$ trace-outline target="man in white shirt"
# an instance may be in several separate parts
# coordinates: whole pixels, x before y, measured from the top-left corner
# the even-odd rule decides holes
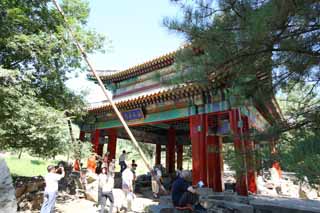
[[[123,150],[123,151],[119,158],[119,164],[121,168],[120,172],[122,173],[127,167],[126,161],[127,159],[127,154],[125,150]]]
[[[152,190],[154,198],[159,198],[160,187],[159,182],[160,184],[162,174],[161,170],[157,167],[155,166],[153,171],[151,172],[153,172],[151,186],[152,184]]]
[[[127,210],[130,211],[131,211],[131,204],[133,196],[133,185],[134,175],[132,171],[131,170],[131,165],[127,165],[129,166],[122,172],[122,189],[125,194],[127,202]]]
[[[114,179],[111,173],[107,173],[107,168],[103,168],[101,174],[99,174],[99,191],[101,191],[100,203],[101,206],[100,213],[104,213],[104,211],[107,199],[109,199],[110,203],[110,206],[109,213],[112,213],[113,211],[114,198],[112,190],[113,190],[114,186]]]
[[[44,202],[41,209],[40,213],[49,213],[54,212],[54,208],[57,195],[58,191],[58,181],[64,177],[65,176],[65,172],[63,167],[59,167],[58,171],[59,170],[61,170],[61,174],[57,174],[57,169],[52,165],[51,165],[47,167],[48,173],[45,177],[45,181],[46,185],[44,195]]]

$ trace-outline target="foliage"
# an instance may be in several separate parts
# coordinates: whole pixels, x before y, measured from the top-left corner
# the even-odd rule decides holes
[[[192,48],[186,48],[178,53],[176,67],[180,74],[175,81],[182,82],[209,84],[218,88],[228,88],[230,92],[237,95],[242,100],[251,98],[262,105],[277,93],[284,115],[284,122],[274,121],[274,128],[262,135],[274,138],[281,136],[280,140],[281,158],[286,169],[297,172],[299,177],[307,176],[310,182],[319,184],[319,169],[316,163],[319,158],[319,150],[317,145],[319,141],[320,106],[319,99],[320,68],[319,64],[320,54],[319,40],[320,36],[320,2],[313,0],[309,1],[297,0],[198,0],[191,1],[183,0],[171,0],[182,8],[182,18],[165,18],[164,23],[169,29],[181,34],[192,44]],[[285,105],[281,102],[281,98],[284,98]],[[231,155],[227,157],[236,158]],[[265,153],[260,153],[262,157]]]
[[[1,109],[0,114],[1,119],[0,126],[0,143],[1,149],[15,148],[19,150],[22,148],[40,156],[54,156],[60,153],[64,153],[66,144],[70,142],[69,138],[69,134],[65,118],[64,113],[55,109],[47,104],[36,96],[36,93],[30,85],[32,80],[31,76],[26,75],[24,78],[19,78],[19,72],[6,70],[1,69],[0,83],[1,81],[0,90]]]
[[[19,0],[15,1],[7,0],[0,1],[0,11],[1,15],[0,22],[0,65],[6,69],[14,69],[19,70],[21,75],[31,72],[34,77],[32,82],[32,86],[37,89],[36,94],[46,100],[48,104],[57,109],[63,110],[71,108],[81,102],[78,97],[68,90],[64,83],[67,79],[67,74],[75,70],[84,69],[81,62],[81,56],[79,52],[68,34],[61,16],[53,6],[50,0],[24,1]],[[63,0],[61,5],[68,19],[68,23],[74,30],[77,38],[82,44],[87,53],[91,53],[97,50],[102,50],[103,46],[104,37],[98,34],[94,31],[86,27],[87,20],[89,13],[88,3],[81,0]]]
[[[84,103],[81,95],[77,95],[68,89],[65,84],[68,74],[74,71],[80,71],[84,69],[79,52],[68,34],[62,17],[54,7],[50,0],[25,1],[17,0],[2,0],[0,4],[0,63],[1,71],[0,80],[1,84],[0,89],[0,118],[0,143],[1,149],[13,148],[30,152],[35,155],[42,156],[53,156],[66,153],[75,148],[70,143],[70,135],[68,131],[66,116],[72,116],[73,121],[79,122],[84,112]],[[62,0],[61,5],[67,17],[67,22],[75,32],[77,38],[82,44],[87,53],[92,53],[97,50],[103,50],[104,37],[98,34],[94,30],[88,29],[86,25],[89,13],[88,2],[80,0]]]
[[[319,142],[320,130],[318,125],[310,125],[320,121],[320,116],[315,116],[307,119],[313,119],[315,122],[306,124],[303,128],[292,129],[284,134],[281,135],[279,142],[279,148],[282,166],[287,170],[295,172],[301,181],[306,181],[305,177],[307,177],[309,184],[320,184],[320,168],[318,164],[314,163],[318,161],[320,156],[320,149]],[[279,95],[279,103],[283,110],[284,116],[291,120],[297,120],[296,122],[307,120],[303,117],[310,115],[303,113],[305,109],[311,107],[319,103],[320,97],[316,91],[309,94],[307,99],[301,102],[301,98],[310,90],[311,85],[304,86],[302,85],[296,85],[291,89],[290,93]],[[300,113],[291,113],[293,112],[302,112]]]
[[[247,0],[243,1],[237,0],[221,0],[217,1],[207,0],[198,0],[192,1],[176,0],[172,2],[182,7],[183,17],[179,19],[165,18],[164,23],[168,28],[185,36],[186,40],[192,44],[193,48],[187,48],[181,51],[177,58],[178,63],[177,67],[181,74],[177,80],[195,83],[205,83],[220,87],[230,88],[235,93],[245,97],[252,97],[262,102],[269,99],[277,91],[288,92],[297,84],[312,85],[307,93],[299,100],[309,99],[308,95],[319,88],[320,76],[319,60],[320,56],[319,40],[320,34],[320,1],[284,0]],[[310,115],[303,120],[287,120],[286,125],[280,125],[279,132],[313,123],[311,125],[319,125],[312,118],[319,113],[319,103],[307,108],[301,108],[302,111],[292,111],[292,113],[304,113]]]
[[[305,181],[307,176],[308,183],[320,185],[320,165],[315,162],[319,162],[320,158],[320,145],[319,141],[320,135],[320,130],[318,129],[313,131],[304,129],[298,129],[300,130],[291,131],[290,134],[286,134],[282,136],[283,143],[280,144],[281,156],[281,161],[282,165],[286,170],[290,171],[295,172],[297,176],[300,180]]]

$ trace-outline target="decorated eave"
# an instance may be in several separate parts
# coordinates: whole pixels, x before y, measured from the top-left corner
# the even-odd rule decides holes
[[[175,51],[165,55],[135,66],[125,70],[116,72],[112,74],[99,74],[100,77],[102,81],[111,82],[116,82],[124,80],[156,70],[172,65],[174,63],[174,59],[177,51]],[[88,74],[88,78],[92,80],[95,80],[95,78],[92,74]]]
[[[177,52],[181,50],[186,48],[190,48],[192,46],[189,44],[183,46],[179,49],[156,58],[141,64],[132,67],[127,69],[109,74],[110,73],[100,73],[99,76],[100,77],[102,81],[109,82],[116,82],[121,81],[140,75],[160,69],[171,65],[174,63]],[[92,80],[96,81],[95,77],[91,74],[88,74],[88,78]],[[200,52],[200,50],[196,48],[192,49],[196,52],[194,53]]]
[[[198,85],[193,85],[182,85],[171,87],[152,93],[145,95],[139,96],[129,99],[119,101],[115,101],[115,103],[120,110],[125,110],[140,107],[142,107],[163,102],[173,100],[177,100],[188,97],[191,97],[195,95],[201,94],[201,92],[209,91],[210,87]],[[97,114],[111,112],[113,107],[108,103],[101,106],[96,107],[88,108],[89,113]]]

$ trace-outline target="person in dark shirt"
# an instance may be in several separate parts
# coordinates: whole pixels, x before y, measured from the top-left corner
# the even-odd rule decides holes
[[[183,171],[179,174],[181,175],[174,181],[172,188],[172,199],[174,206],[183,206],[194,205],[198,200],[198,195],[196,194],[196,190],[184,179],[188,176],[188,172],[187,171]]]

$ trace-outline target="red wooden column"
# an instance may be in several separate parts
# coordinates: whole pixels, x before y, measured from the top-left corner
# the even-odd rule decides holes
[[[95,131],[90,134],[92,134],[91,137],[91,142],[93,147],[93,151],[97,154],[98,154],[99,138],[100,134],[100,130],[98,129],[95,130]]]
[[[174,128],[170,127],[168,130],[168,140],[166,154],[166,164],[167,172],[170,173],[174,172],[175,166],[175,154],[176,136],[176,131]]]
[[[239,109],[233,109],[229,111],[230,129],[231,130],[234,138],[234,144],[236,155],[236,160],[240,160],[239,164],[240,168],[239,167],[237,172],[236,170],[236,192],[241,195],[246,196],[248,195],[248,192],[246,182],[246,177],[244,169],[244,152],[243,148],[244,144],[242,144],[241,138],[240,136],[241,132],[241,128],[239,128],[240,113]]]
[[[249,137],[249,120],[247,116],[243,116],[243,128],[245,147],[246,158],[247,170],[247,176],[248,190],[252,193],[257,193],[256,176],[255,162],[254,153],[254,143]]]
[[[155,165],[161,164],[161,144],[156,144],[156,150],[155,161]]]
[[[80,141],[84,141],[85,139],[85,132],[84,131],[80,131],[79,138]]]
[[[183,146],[182,144],[178,144],[176,145],[177,155],[177,168],[178,170],[182,170],[183,168]]]
[[[198,181],[202,180],[206,186],[207,184],[207,176],[206,155],[205,133],[206,132],[205,127],[205,116],[203,115],[195,115],[189,117],[190,132],[190,136],[192,147],[192,181],[195,185]]]
[[[111,161],[113,159],[115,159],[116,153],[117,136],[117,129],[113,128],[114,129],[107,129],[108,141],[108,145],[107,149],[109,153],[109,155],[108,160]]]
[[[213,189],[214,192],[221,192],[224,190],[223,173],[223,167],[222,146],[222,138],[221,138],[217,136],[213,136],[209,135],[208,137],[207,135],[207,152],[208,172],[208,186]]]

